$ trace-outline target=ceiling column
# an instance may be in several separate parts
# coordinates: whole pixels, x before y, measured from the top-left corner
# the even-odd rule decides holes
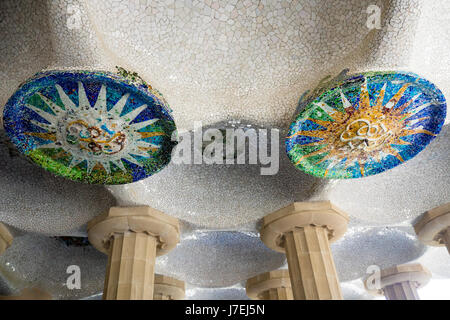
[[[253,300],[293,300],[293,296],[290,282],[289,273],[287,269],[283,269],[281,270],[275,270],[268,272],[260,274],[254,277],[248,279],[246,283],[246,290],[247,296]]]
[[[95,218],[88,223],[88,234],[89,240],[94,247],[108,255],[108,261],[103,296],[104,300],[152,300],[154,295],[154,268],[156,256],[165,254],[176,246],[179,241],[179,224],[178,220],[147,206],[140,207],[112,207],[107,213]]]
[[[432,246],[446,246],[446,247],[450,255],[450,202],[440,206],[426,212],[418,222],[414,226],[415,231],[421,241],[426,244]]]
[[[260,233],[262,241],[270,248],[277,251],[286,253],[294,300],[341,300],[342,296],[338,278],[330,248],[329,243],[338,239],[347,231],[348,215],[327,201],[320,202],[296,202],[263,218],[263,226]]]
[[[180,300],[184,299],[185,295],[185,284],[183,281],[170,277],[158,274],[155,274],[154,287],[154,300]]]
[[[399,265],[382,270],[378,273],[377,273],[365,279],[365,286],[368,292],[374,295],[384,295],[387,300],[420,300],[417,289],[427,284],[431,277],[431,273],[424,267],[420,264],[416,263],[414,264],[409,264]],[[379,288],[375,287],[375,283],[370,281],[378,277],[379,283]]]

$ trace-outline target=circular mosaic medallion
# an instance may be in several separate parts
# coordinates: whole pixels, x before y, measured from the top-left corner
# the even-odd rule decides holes
[[[394,167],[414,157],[440,132],[446,116],[446,104],[443,94],[432,83],[411,73],[395,72],[368,72],[333,80],[314,91],[312,95],[300,102],[300,106],[304,106],[291,125],[286,140],[286,149],[288,156],[297,168],[317,177],[338,179],[343,178],[357,178],[377,174]]]
[[[31,160],[51,172],[73,180],[97,184],[125,184],[143,179],[161,170],[170,160],[171,151],[174,145],[171,138],[176,128],[167,103],[160,93],[143,82],[137,82],[135,77],[128,79],[112,73],[83,71],[50,71],[37,74],[21,86],[6,104],[4,114],[4,126],[9,137],[19,150]]]

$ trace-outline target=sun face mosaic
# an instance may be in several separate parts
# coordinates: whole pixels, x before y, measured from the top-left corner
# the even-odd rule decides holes
[[[126,78],[126,74],[118,75],[106,72],[74,71],[50,71],[37,74],[21,86],[6,104],[4,114],[4,126],[9,137],[19,150],[31,160],[51,172],[73,180],[96,184],[125,184],[143,179],[161,170],[170,160],[171,151],[174,145],[171,138],[176,128],[167,103],[160,93],[142,81],[136,81],[136,77]]]
[[[332,81],[315,90],[313,95],[304,101],[304,108],[296,117],[290,127],[286,140],[286,149],[288,156],[297,168],[317,177],[338,179],[363,177],[380,173],[396,166],[412,158],[427,146],[440,131],[446,116],[446,103],[443,94],[431,83],[415,74],[403,72],[368,72]]]

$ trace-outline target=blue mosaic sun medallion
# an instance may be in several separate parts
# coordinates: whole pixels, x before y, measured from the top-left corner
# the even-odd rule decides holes
[[[377,174],[390,169],[412,158],[425,148],[439,133],[445,120],[447,107],[444,96],[436,86],[415,74],[404,72],[369,72],[360,74],[338,77],[319,87],[306,99],[300,104],[303,108],[297,115],[291,125],[286,140],[286,149],[288,156],[297,168],[317,177],[335,179],[358,178]]]
[[[95,184],[125,184],[140,180],[158,172],[169,163],[174,143],[171,138],[176,129],[169,106],[160,93],[136,77],[127,77],[107,72],[77,71],[50,71],[37,74],[20,86],[6,104],[4,112],[4,125],[7,134],[18,150],[32,161],[51,172],[72,180]]]

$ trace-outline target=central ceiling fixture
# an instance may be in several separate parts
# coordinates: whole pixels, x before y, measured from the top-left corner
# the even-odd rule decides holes
[[[143,179],[159,171],[169,163],[173,146],[172,135],[176,129],[168,104],[159,92],[147,84],[135,73],[131,74],[118,67],[120,75],[106,72],[78,71],[51,71],[39,73],[23,84],[7,102],[4,113],[4,124],[6,132],[18,149],[32,161],[53,173],[73,180],[97,184],[125,184]]]
[[[349,76],[340,76],[320,86],[301,101],[299,107],[303,107],[291,125],[286,140],[286,149],[288,156],[297,168],[317,177],[337,179],[356,178],[377,174],[392,168],[412,158],[427,146],[440,131],[446,116],[446,104],[443,94],[431,83],[415,74],[403,72],[368,72]]]

